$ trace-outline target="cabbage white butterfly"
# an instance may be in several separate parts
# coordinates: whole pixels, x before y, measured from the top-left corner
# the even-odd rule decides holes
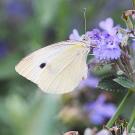
[[[75,41],[67,40],[69,41],[65,41],[57,43],[51,45],[40,49],[32,53],[23,59],[16,65],[15,69],[19,74],[37,84],[44,92],[60,94],[69,92],[75,89],[83,79],[86,79],[88,70],[86,62],[87,56],[90,50],[90,46],[86,40],[79,41]]]

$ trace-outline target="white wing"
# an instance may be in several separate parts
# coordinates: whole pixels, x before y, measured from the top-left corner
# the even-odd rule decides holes
[[[32,53],[20,61],[19,64],[16,65],[15,70],[21,75],[25,77],[35,83],[37,83],[38,78],[39,80],[40,75],[43,70],[40,66],[42,63],[49,63],[47,62],[52,60],[50,59],[52,59],[69,45],[69,43],[65,42],[59,42],[61,43],[57,43],[50,46],[47,46],[36,51]]]
[[[85,78],[87,74],[87,70],[86,59],[88,52],[88,50],[82,42],[72,42],[66,41],[68,42],[62,42],[45,47],[36,51],[25,58],[15,67],[16,71],[23,76],[37,84],[38,84],[41,89],[46,92],[51,93],[63,93],[71,91],[77,86],[82,79],[83,78]],[[43,66],[42,68],[40,67]]]

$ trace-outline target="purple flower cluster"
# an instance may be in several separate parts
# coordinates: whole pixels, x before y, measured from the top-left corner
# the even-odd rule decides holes
[[[101,79],[97,77],[91,74],[90,74],[86,80],[81,81],[80,85],[79,86],[80,89],[86,87],[92,88],[96,88],[97,87],[100,80]]]
[[[80,36],[78,31],[75,29],[72,30],[74,31],[70,34],[69,39],[72,40],[80,41],[81,40],[81,36]]]
[[[24,1],[12,0],[8,0],[4,2],[4,4],[5,10],[4,8],[6,15],[7,13],[8,17],[12,17],[13,19],[13,17],[20,20],[25,20],[31,13],[31,7],[29,7],[29,3],[23,2]]]
[[[103,31],[103,32],[99,30],[95,29],[93,31],[87,32],[88,38],[89,36],[92,42],[90,42],[96,46],[93,50],[93,53],[96,59],[101,60],[111,60],[118,59],[120,57],[121,53],[120,46],[119,48],[120,41],[116,35],[114,36],[109,34],[107,31]]]
[[[121,50],[119,46],[121,42],[117,34],[117,31],[118,27],[113,27],[113,20],[111,18],[107,18],[105,21],[101,21],[99,25],[102,30],[102,31],[99,29],[94,29],[91,31],[86,32],[85,36],[89,39],[91,44],[95,46],[93,49],[93,53],[96,59],[100,61],[102,60],[106,61],[115,60],[119,58],[121,54]],[[69,39],[72,40],[78,40],[78,41],[82,40],[82,39],[77,30],[73,30],[73,32],[70,36]]]
[[[106,103],[106,96],[102,94],[97,98],[97,100],[92,103],[91,102],[86,104],[85,109],[89,116],[89,118],[92,123],[97,125],[102,124],[105,122],[106,118],[110,118],[115,112],[116,110],[116,106],[114,104],[110,103]]]

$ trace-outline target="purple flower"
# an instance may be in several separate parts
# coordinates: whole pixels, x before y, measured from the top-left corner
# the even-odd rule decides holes
[[[0,40],[0,58],[1,58],[7,55],[8,51],[8,49],[6,41],[2,40]]]
[[[121,54],[121,50],[119,46],[122,41],[117,34],[117,28],[119,27],[113,27],[113,20],[111,18],[107,18],[105,21],[101,21],[99,25],[103,30],[104,31],[102,31],[98,29],[94,29],[91,31],[86,32],[85,35],[80,36],[77,30],[75,28],[72,33],[71,35],[70,33],[69,39],[72,40],[80,41],[83,40],[83,36],[88,42],[86,43],[89,43],[92,47],[93,53],[96,59],[100,61],[106,61],[115,60],[119,58]]]
[[[101,39],[101,34],[102,34],[100,30],[98,29],[93,29],[92,31],[88,31],[86,34],[87,37],[91,40],[91,44],[95,45],[100,44],[102,37]]]
[[[96,59],[101,60],[108,60],[106,61],[117,59],[120,57],[121,53],[120,46],[119,48],[120,41],[118,37],[116,36],[118,35],[111,35],[107,32],[105,31],[101,32],[101,31],[96,29],[96,30],[94,29],[93,31],[87,32],[87,34],[91,40],[91,43],[95,45],[96,46],[93,50],[93,53]]]
[[[9,15],[7,16],[20,18],[22,19],[26,18],[29,14],[30,13],[28,7],[29,6],[25,3],[17,0],[9,0],[11,1],[6,1],[5,3],[5,7],[6,13]]]
[[[89,115],[90,121],[94,124],[98,124],[96,125],[102,124],[104,123],[106,118],[109,118],[115,113],[116,109],[115,105],[111,103],[105,103],[106,99],[105,95],[101,94],[95,102],[91,103],[87,103],[85,107],[85,108]]]
[[[87,36],[91,39],[91,43],[95,45],[96,46],[93,50],[93,53],[96,59],[99,60],[105,60],[109,61],[110,60],[114,60],[119,58],[121,54],[121,51],[119,45],[121,41],[118,37],[116,33],[118,27],[114,27],[113,24],[113,20],[111,18],[107,18],[105,21],[101,21],[99,24],[100,28],[104,29],[103,30],[103,31],[98,30],[100,29],[95,29],[91,31],[87,32]]]
[[[104,20],[99,23],[99,27],[105,31],[109,33],[107,34],[114,35],[115,35],[117,31],[117,27],[114,27],[114,23],[113,19],[109,17],[110,18],[108,18]]]
[[[79,34],[78,30],[77,29],[73,29],[72,33],[69,35],[69,39],[72,40],[77,41],[81,41],[82,40],[80,35]]]
[[[97,77],[91,74],[90,74],[88,78],[85,80],[81,81],[81,84],[80,82],[79,88],[82,88],[87,86],[91,88],[96,88],[98,85],[100,79]]]

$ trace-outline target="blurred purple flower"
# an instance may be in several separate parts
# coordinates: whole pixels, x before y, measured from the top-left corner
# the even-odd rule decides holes
[[[81,35],[80,37],[79,33],[77,29],[73,29],[72,33],[69,35],[69,38],[70,40],[81,41]]]
[[[90,74],[88,78],[85,80],[81,81],[80,86],[79,84],[79,88],[83,88],[87,86],[88,87],[92,88],[96,88],[98,85],[100,79],[97,77],[91,74]]]
[[[26,18],[29,14],[28,7],[26,6],[29,6],[25,3],[17,0],[8,0],[10,1],[6,1],[5,6],[5,10],[8,16],[13,17],[21,18],[22,19]]]
[[[6,41],[0,40],[0,58],[1,58],[7,55],[8,51],[8,49]]]
[[[101,94],[95,102],[91,103],[87,103],[85,107],[85,110],[88,112],[90,120],[92,123],[97,125],[102,124],[105,122],[106,118],[110,118],[115,112],[116,110],[116,106],[114,104],[110,103],[105,103],[106,99],[105,95]]]

